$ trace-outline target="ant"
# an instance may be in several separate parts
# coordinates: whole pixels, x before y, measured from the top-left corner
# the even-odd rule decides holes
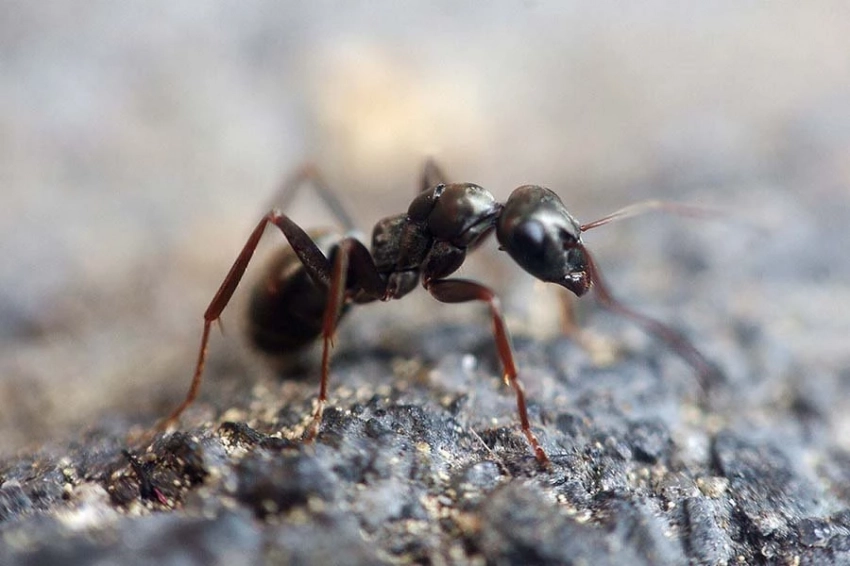
[[[698,372],[703,387],[717,370],[685,337],[666,325],[626,307],[612,296],[594,259],[581,240],[581,232],[658,208],[690,215],[701,211],[684,205],[651,200],[627,207],[593,222],[581,225],[568,211],[557,194],[541,186],[527,185],[516,188],[505,203],[499,203],[490,192],[473,183],[450,183],[434,160],[426,161],[417,194],[406,212],[376,222],[370,250],[353,235],[354,223],[315,167],[304,166],[281,187],[281,206],[292,199],[298,188],[310,182],[349,234],[341,235],[326,230],[306,232],[278,208],[270,210],[257,224],[207,308],[195,371],[186,399],[156,427],[163,430],[174,424],[198,394],[204,369],[211,326],[219,318],[237,288],[268,224],[279,228],[290,245],[277,253],[254,291],[249,311],[251,339],[261,351],[279,354],[305,347],[321,336],[323,342],[320,385],[316,408],[302,439],[311,443],[318,433],[327,399],[331,348],[336,326],[351,305],[400,299],[421,285],[437,300],[444,303],[483,302],[489,307],[496,347],[506,383],[515,391],[520,427],[540,464],[550,463],[529,422],[524,388],[519,378],[512,345],[497,296],[489,287],[472,280],[448,277],[462,265],[467,256],[495,232],[501,250],[506,251],[517,264],[539,280],[560,285],[579,297],[593,288],[602,305],[629,318],[664,341]]]

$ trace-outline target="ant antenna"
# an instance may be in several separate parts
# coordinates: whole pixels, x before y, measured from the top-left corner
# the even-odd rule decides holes
[[[679,332],[660,322],[629,308],[614,297],[603,277],[593,256],[586,247],[582,246],[583,251],[587,260],[588,270],[593,289],[598,300],[603,306],[632,320],[647,331],[663,340],[697,372],[700,387],[704,392],[709,390],[712,384],[721,381],[722,376],[718,368],[693,346],[689,340]]]
[[[650,200],[631,205],[618,210],[606,216],[592,222],[581,225],[580,230],[584,232],[612,222],[623,220],[648,213],[656,210],[660,210],[683,216],[702,218],[706,218],[714,216],[722,212],[720,209],[703,206],[693,205],[655,200]]]

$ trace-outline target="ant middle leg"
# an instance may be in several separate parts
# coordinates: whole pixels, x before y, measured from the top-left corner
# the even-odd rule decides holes
[[[346,301],[350,299],[362,301],[379,300],[385,297],[387,284],[384,278],[380,275],[368,250],[359,240],[348,236],[340,242],[333,252],[333,267],[322,324],[322,349],[320,386],[316,407],[311,421],[304,433],[303,440],[308,443],[313,441],[318,433],[327,399],[330,369],[330,352],[341,310]]]
[[[522,431],[531,446],[540,465],[549,466],[550,460],[533,432],[529,421],[524,387],[519,378],[509,334],[497,297],[491,289],[477,282],[461,279],[438,279],[425,282],[425,287],[436,300],[446,303],[458,303],[474,301],[486,302],[490,309],[493,326],[493,332],[499,357],[504,371],[503,380],[514,389],[516,395],[517,409]]]

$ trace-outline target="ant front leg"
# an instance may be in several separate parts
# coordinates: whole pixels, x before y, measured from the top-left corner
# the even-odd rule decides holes
[[[436,300],[446,303],[459,303],[473,301],[482,301],[487,303],[490,309],[493,325],[493,331],[499,358],[503,367],[505,383],[515,390],[518,413],[522,431],[531,446],[540,465],[549,466],[550,460],[532,431],[528,415],[524,388],[519,378],[514,358],[514,354],[506,324],[499,305],[499,301],[492,289],[473,281],[458,279],[439,279],[425,282],[425,287]]]
[[[630,319],[641,326],[648,332],[666,343],[685,361],[696,371],[699,384],[703,392],[709,391],[712,386],[723,381],[723,375],[718,367],[704,356],[684,335],[665,324],[628,307],[615,298],[604,280],[593,256],[585,247],[584,252],[587,259],[588,268],[597,300],[608,309]]]
[[[605,307],[632,320],[666,343],[697,372],[700,387],[705,393],[712,385],[722,382],[724,378],[719,368],[705,357],[686,337],[667,325],[631,309],[615,299],[603,277],[595,260],[586,247],[582,247],[587,258],[588,268],[597,299]],[[646,214],[655,211],[661,211],[682,216],[701,218],[711,218],[723,215],[723,211],[709,207],[656,200],[649,200],[625,207],[595,221],[580,225],[581,233],[607,224]]]
[[[156,430],[164,430],[175,424],[181,415],[191,404],[199,392],[206,360],[209,337],[212,324],[217,320],[226,307],[243,276],[250,261],[268,224],[274,224],[280,229],[314,281],[324,285],[329,285],[331,280],[332,266],[313,241],[301,228],[284,214],[276,210],[272,210],[257,224],[213,298],[204,314],[204,322],[202,336],[195,370],[189,390],[184,400],[171,414],[156,425]]]
[[[591,359],[598,366],[609,366],[616,360],[618,345],[611,339],[593,332],[582,327],[578,321],[577,312],[577,298],[565,289],[558,287],[554,289],[560,306],[560,330],[563,335],[578,345]]]

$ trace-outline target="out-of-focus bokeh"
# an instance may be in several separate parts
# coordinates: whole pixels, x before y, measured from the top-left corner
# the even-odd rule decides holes
[[[831,336],[847,336],[850,264],[844,258],[850,175],[850,10],[845,3],[504,2],[352,3],[328,2],[11,2],[3,3],[0,30],[0,453],[34,442],[71,437],[74,430],[110,419],[148,419],[182,394],[190,376],[204,308],[255,222],[270,204],[280,178],[310,158],[343,193],[365,233],[378,218],[406,209],[425,155],[436,156],[454,179],[477,182],[504,199],[520,183],[544,184],[557,190],[575,213],[587,221],[623,204],[647,198],[693,200],[721,206],[729,198],[759,230],[795,231],[798,217],[833,211],[820,218],[822,250],[765,247],[762,268],[747,271],[748,282],[801,270],[820,282],[811,305],[836,305]],[[637,226],[595,240],[611,260],[635,261],[640,254]],[[801,294],[785,305],[778,291],[768,306],[793,310],[793,316],[765,313],[761,322],[806,326],[806,298]],[[727,225],[705,231],[717,239],[724,270],[735,270],[735,255],[747,252]],[[804,350],[832,370],[849,360],[840,348],[817,341]],[[308,227],[323,216],[306,194],[293,214]]]

